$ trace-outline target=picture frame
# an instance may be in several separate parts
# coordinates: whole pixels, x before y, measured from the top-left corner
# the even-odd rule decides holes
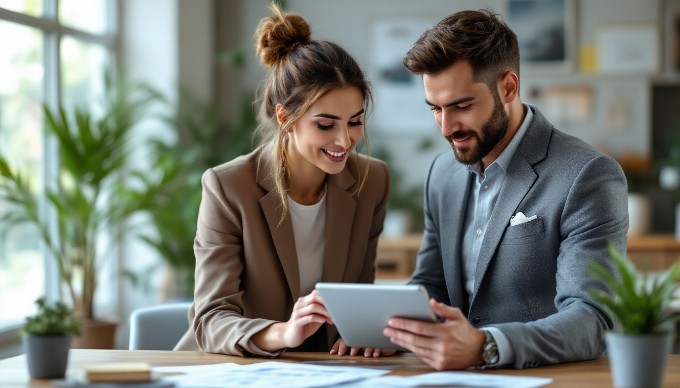
[[[370,38],[371,54],[368,72],[373,85],[374,102],[375,102],[370,125],[380,132],[395,134],[423,134],[436,133],[436,124],[431,112],[425,101],[424,90],[421,77],[410,73],[403,65],[403,58],[423,32],[432,26],[436,21],[424,19],[412,19],[397,18],[376,20],[373,24]]]
[[[601,27],[598,32],[596,40],[598,69],[598,73],[637,74],[649,74],[658,72],[660,61],[659,35],[657,26],[651,24],[641,24],[637,25],[617,25]]]
[[[520,52],[521,68],[532,72],[563,73],[573,72],[575,60],[576,34],[576,6],[574,0],[507,0],[507,23],[517,35]]]
[[[663,40],[665,43],[664,52],[668,54],[664,55],[665,60],[664,64],[665,68],[665,71],[671,74],[680,74],[680,0],[666,0],[665,3]]]

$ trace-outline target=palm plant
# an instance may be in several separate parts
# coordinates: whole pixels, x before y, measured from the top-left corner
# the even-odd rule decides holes
[[[55,261],[61,283],[80,317],[94,319],[94,297],[98,282],[98,273],[110,249],[102,248],[98,241],[103,236],[111,236],[109,243],[121,242],[129,218],[138,212],[153,209],[167,186],[169,178],[166,174],[131,167],[131,147],[129,143],[133,130],[148,108],[159,96],[155,91],[139,83],[117,80],[107,74],[101,116],[97,117],[88,109],[78,108],[68,111],[62,106],[54,110],[43,106],[47,135],[55,137],[58,147],[58,178],[55,187],[47,187],[44,194],[33,189],[21,172],[15,171],[7,160],[0,154],[0,200],[9,204],[8,210],[0,216],[0,221],[12,226],[27,224],[37,228],[42,242]],[[54,213],[54,228],[45,214]]]

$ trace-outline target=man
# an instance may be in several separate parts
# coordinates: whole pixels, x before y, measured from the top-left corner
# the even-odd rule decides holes
[[[588,297],[587,289],[603,286],[588,279],[588,261],[595,260],[615,271],[606,251],[609,241],[625,252],[628,223],[626,178],[617,162],[582,142],[555,129],[536,107],[523,104],[519,96],[519,52],[516,35],[491,11],[463,11],[446,17],[418,39],[403,61],[410,72],[422,75],[426,99],[442,132],[454,151],[439,154],[430,166],[425,182],[425,230],[416,268],[410,283],[423,285],[430,294],[433,311],[446,321],[434,324],[393,317],[384,332],[392,342],[410,350],[435,369],[461,369],[473,366],[526,368],[547,364],[597,358],[603,351],[602,331],[612,328],[611,317]]]

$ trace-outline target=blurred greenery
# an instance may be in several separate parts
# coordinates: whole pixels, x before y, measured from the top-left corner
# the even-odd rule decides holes
[[[381,147],[376,147],[372,152],[373,156],[384,161],[388,166],[390,175],[391,191],[390,197],[388,205],[388,210],[397,210],[406,212],[411,218],[411,226],[412,230],[406,231],[408,233],[416,231],[421,231],[423,226],[423,196],[424,194],[422,185],[417,185],[407,186],[404,181],[403,172],[396,168],[394,160],[394,156],[387,148]],[[434,145],[434,141],[430,138],[425,138],[421,140],[416,149],[421,152],[431,149]]]
[[[81,322],[71,309],[61,302],[57,302],[53,304],[48,304],[44,298],[39,298],[36,302],[38,309],[35,315],[27,317],[22,330],[27,334],[33,336],[48,336],[75,335],[80,334]]]
[[[47,187],[44,194],[30,185],[25,174],[17,170],[4,156],[0,155],[0,200],[10,205],[0,217],[0,223],[14,227],[25,223],[37,229],[42,243],[54,259],[61,283],[79,316],[86,319],[95,319],[94,297],[98,283],[98,272],[113,255],[111,249],[101,247],[100,240],[105,235],[109,244],[119,244],[131,226],[128,221],[137,213],[153,209],[163,195],[170,176],[152,173],[145,169],[132,167],[130,138],[134,134],[133,129],[147,114],[147,109],[161,97],[145,84],[115,76],[110,71],[104,74],[105,93],[101,101],[101,115],[95,115],[89,108],[77,107],[68,110],[61,105],[53,110],[43,105],[46,133],[55,139],[58,147],[58,171],[54,187]],[[44,216],[49,213],[54,214],[55,226],[50,217]]]
[[[165,121],[178,132],[178,142],[153,141],[152,146],[155,157],[154,169],[159,170],[172,177],[171,194],[164,197],[165,201],[150,212],[154,230],[139,237],[157,251],[174,273],[175,281],[164,292],[170,299],[189,299],[193,297],[195,260],[193,249],[199,205],[201,198],[201,176],[207,169],[221,164],[247,153],[253,149],[253,135],[257,124],[255,112],[252,105],[253,96],[250,92],[242,96],[240,107],[236,117],[225,117],[214,103],[196,98],[186,91],[181,91],[178,105],[170,109],[174,114],[164,117]],[[243,58],[243,53],[239,48],[222,53],[224,57]],[[240,69],[243,62],[237,60],[231,64]]]
[[[612,272],[602,265],[594,261],[590,261],[589,276],[593,279],[601,282],[608,288],[604,289],[593,288],[588,291],[590,296],[597,302],[603,305],[612,315],[615,321],[615,331],[625,334],[638,335],[662,333],[668,330],[666,323],[670,321],[677,321],[680,314],[669,308],[673,295],[674,290],[678,287],[676,283],[680,276],[680,262],[677,262],[661,275],[652,276],[645,271],[639,274],[629,258],[617,250],[616,246],[610,243],[608,248],[609,254],[616,268],[616,273]]]

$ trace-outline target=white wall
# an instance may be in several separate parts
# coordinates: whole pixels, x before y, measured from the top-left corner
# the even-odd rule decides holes
[[[554,86],[584,85],[592,89],[593,103],[593,116],[582,122],[565,124],[562,129],[615,156],[624,153],[650,153],[649,75],[616,76],[586,75],[579,72],[579,51],[582,46],[595,43],[597,33],[604,25],[659,24],[661,17],[659,1],[628,0],[582,0],[575,3],[575,51],[571,70],[566,72],[546,73],[526,71],[522,73],[522,99],[526,102],[537,104],[540,109],[542,101],[532,97],[532,92]],[[423,1],[395,0],[346,0],[339,2],[332,0],[288,0],[288,10],[299,13],[309,21],[315,38],[335,41],[352,53],[363,68],[373,77],[371,59],[372,55],[371,30],[376,21],[392,19],[425,20],[434,23],[450,13],[465,9],[490,8],[504,16],[506,3],[502,0],[475,1],[471,0],[427,0]],[[385,147],[395,152],[392,168],[401,170],[408,185],[421,185],[426,168],[435,153],[450,149],[433,123],[427,128],[416,128],[412,131],[394,131],[389,128],[376,128],[369,119],[368,129],[373,145]],[[268,0],[247,1],[241,24],[241,36],[251,37],[260,18],[268,15]],[[264,71],[258,64],[253,51],[249,56],[244,81],[247,89],[254,89],[263,77]],[[611,104],[622,105],[628,116],[624,128],[611,128],[607,112],[618,107]],[[432,139],[435,147],[425,152],[420,151],[418,146],[423,139]],[[558,128],[561,122],[558,117],[551,117],[551,112],[545,112]]]

